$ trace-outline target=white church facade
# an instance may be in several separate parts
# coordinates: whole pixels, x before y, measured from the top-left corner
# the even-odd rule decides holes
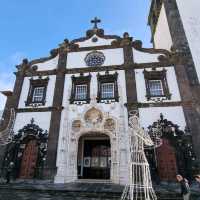
[[[141,125],[152,138],[155,143],[159,139],[159,145],[152,149],[145,151],[150,164],[152,176],[158,176],[161,181],[173,181],[177,172],[186,173],[186,176],[191,176],[193,168],[192,163],[199,157],[194,155],[193,149],[198,154],[195,147],[199,145],[199,141],[192,145],[192,137],[198,138],[197,133],[200,128],[199,124],[194,127],[194,120],[199,119],[197,101],[193,102],[194,89],[192,90],[185,71],[181,71],[187,64],[187,56],[180,51],[170,50],[167,45],[163,46],[156,41],[157,36],[153,37],[155,48],[144,48],[140,40],[135,40],[126,33],[122,37],[113,35],[107,35],[96,25],[100,22],[96,17],[92,22],[95,26],[86,32],[86,36],[72,41],[65,40],[58,48],[52,50],[49,57],[29,61],[25,59],[17,68],[15,86],[13,92],[6,91],[2,92],[8,97],[4,114],[5,120],[1,127],[2,131],[9,123],[11,109],[15,109],[15,118],[12,125],[12,141],[6,145],[4,158],[2,162],[4,167],[12,160],[15,164],[15,172],[16,178],[26,179],[39,178],[51,179],[56,183],[65,183],[90,179],[108,180],[113,183],[122,184],[129,184],[130,139],[129,135],[128,120],[130,112],[137,110]],[[154,128],[159,127],[162,132],[159,138],[155,138]],[[149,23],[152,19],[150,13]],[[152,2],[152,13],[154,12]]]

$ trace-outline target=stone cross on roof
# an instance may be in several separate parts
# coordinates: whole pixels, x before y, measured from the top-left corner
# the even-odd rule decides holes
[[[94,25],[93,29],[98,29],[97,24],[101,22],[101,20],[96,17],[92,20],[91,19],[91,23],[94,23]]]

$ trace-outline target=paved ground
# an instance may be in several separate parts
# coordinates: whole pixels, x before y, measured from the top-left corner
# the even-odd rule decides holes
[[[25,182],[21,181],[16,183],[6,184],[0,184],[0,200],[112,200],[116,200],[120,199],[121,194],[123,190],[123,186],[111,184],[89,183],[80,183],[60,184],[56,184],[36,182]],[[163,198],[158,199],[167,200],[178,200],[181,198],[178,198],[179,188],[175,185],[169,184],[165,184],[156,187],[156,192]],[[197,200],[196,196],[200,196],[199,188],[193,187],[192,191],[193,195],[192,200]]]

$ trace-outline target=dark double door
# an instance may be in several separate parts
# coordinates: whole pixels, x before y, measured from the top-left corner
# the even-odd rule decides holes
[[[110,141],[108,140],[84,140],[83,158],[82,169],[82,178],[87,179],[110,179],[110,166],[111,160]]]

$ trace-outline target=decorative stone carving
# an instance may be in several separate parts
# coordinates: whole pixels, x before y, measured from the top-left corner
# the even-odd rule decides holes
[[[107,118],[104,124],[104,129],[108,130],[112,132],[116,129],[116,125],[114,120],[110,118],[108,120]]]
[[[85,120],[88,126],[89,125],[96,126],[96,125],[101,123],[103,119],[103,115],[102,112],[97,109],[93,107],[94,108],[92,108],[86,112],[85,116],[84,117]]]
[[[81,121],[79,120],[74,120],[72,123],[72,131],[75,132],[79,132],[81,128]]]

